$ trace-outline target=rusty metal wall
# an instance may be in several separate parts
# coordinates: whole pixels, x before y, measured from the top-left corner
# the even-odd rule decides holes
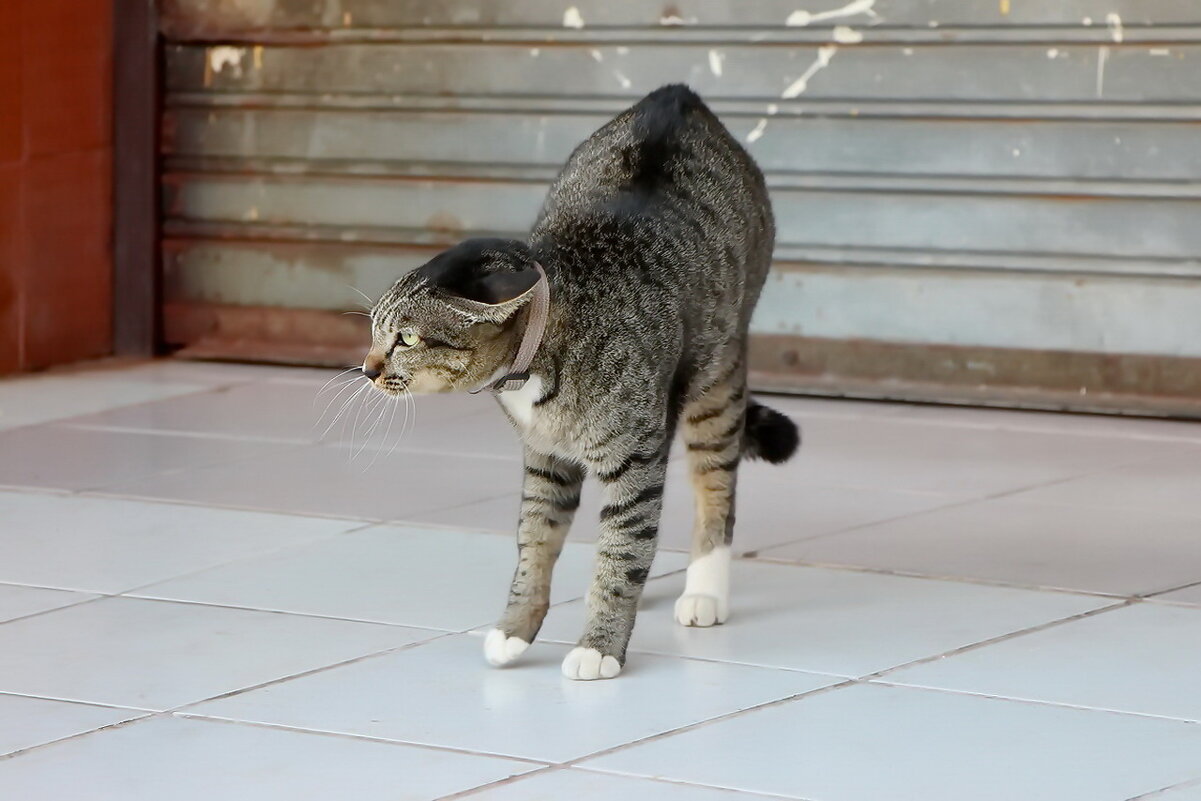
[[[476,232],[520,235],[529,227],[550,178],[578,141],[637,97],[665,82],[686,81],[700,91],[766,169],[781,229],[775,273],[756,319],[756,383],[785,391],[1201,415],[1201,5],[1194,0],[697,0],[693,2],[386,0],[167,0],[162,9],[167,46],[164,127],[164,257],[167,337],[193,354],[304,361],[353,360],[362,341],[353,286],[372,296],[444,244]]]

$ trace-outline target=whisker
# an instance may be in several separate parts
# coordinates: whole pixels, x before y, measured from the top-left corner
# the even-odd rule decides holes
[[[374,305],[374,302],[371,297],[370,297],[357,288],[349,284],[346,284],[347,287],[360,296],[367,302],[369,308]]]
[[[339,386],[316,421],[313,426],[314,430],[321,425],[332,406],[351,388],[360,380],[366,380],[365,376],[360,377],[352,377],[343,384]]]
[[[370,319],[371,315],[365,311],[349,310],[351,311],[345,311],[340,314],[345,315],[355,315],[362,316],[366,317]]]
[[[340,408],[319,438],[319,440],[324,440],[325,436],[330,432],[351,405],[356,397],[357,397],[366,389],[370,386],[370,382],[364,378],[364,383],[360,388],[348,396],[343,402]]]
[[[406,389],[402,391],[401,398],[404,402],[404,417],[396,439],[388,452],[387,456],[389,459],[406,435],[406,428],[409,422],[411,401],[411,393]]]
[[[352,458],[356,459],[363,453],[383,418],[383,414],[386,410],[385,405],[389,396],[381,392],[378,399],[370,407],[368,411],[368,419],[375,415],[375,420],[367,426],[363,436],[363,441]]]
[[[374,410],[373,401],[378,404],[378,398],[368,393],[360,403],[355,415],[349,443],[349,449],[350,455],[348,461],[354,459],[354,446],[358,433],[360,423],[364,418],[364,412],[369,416]]]
[[[315,395],[314,406],[317,398],[327,387],[339,378],[354,370],[361,370],[361,366],[357,365],[352,365],[341,371],[325,382],[317,391]]]
[[[397,407],[399,406],[399,399],[393,396],[389,397],[389,403],[391,410],[387,426],[381,439],[386,443],[392,429],[393,424],[395,421]],[[364,471],[370,470],[378,459],[384,448],[381,447],[376,449],[372,459],[368,464]]]

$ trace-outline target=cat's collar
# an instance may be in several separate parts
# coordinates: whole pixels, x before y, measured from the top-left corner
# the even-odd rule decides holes
[[[479,390],[488,389],[494,393],[520,390],[530,378],[529,368],[542,341],[549,314],[550,291],[547,276],[541,265],[535,260],[534,265],[540,277],[532,289],[529,314],[517,354],[509,370],[499,378]]]

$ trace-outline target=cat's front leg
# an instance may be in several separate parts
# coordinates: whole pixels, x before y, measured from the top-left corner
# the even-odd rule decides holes
[[[549,607],[552,572],[579,503],[585,468],[575,464],[531,451],[527,448],[525,454],[524,476],[518,536],[519,557],[502,620],[485,638],[485,658],[493,666],[501,666],[513,661],[527,649],[539,630]]]
[[[627,646],[633,629],[637,608],[656,550],[670,439],[663,433],[652,439],[650,450],[616,457],[595,472],[603,488],[604,505],[600,513],[600,528],[595,574],[587,599],[587,621],[582,637],[563,662],[562,671],[567,678],[584,680],[613,678],[619,674],[625,662]]]

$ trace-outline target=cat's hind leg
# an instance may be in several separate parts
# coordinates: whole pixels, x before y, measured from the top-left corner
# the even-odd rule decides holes
[[[506,608],[500,622],[485,638],[485,658],[493,666],[502,666],[515,660],[527,649],[539,630],[548,609],[553,568],[560,553],[579,502],[584,473],[584,467],[526,449],[518,539],[519,554]]]
[[[731,546],[734,521],[737,474],[744,443],[744,430],[747,401],[745,371],[742,360],[727,369],[726,375],[686,405],[683,411],[683,439],[687,449],[695,500],[695,512],[690,564],[687,570],[686,588],[674,606],[675,621],[684,626],[708,627],[725,622],[729,613],[729,597]]]

